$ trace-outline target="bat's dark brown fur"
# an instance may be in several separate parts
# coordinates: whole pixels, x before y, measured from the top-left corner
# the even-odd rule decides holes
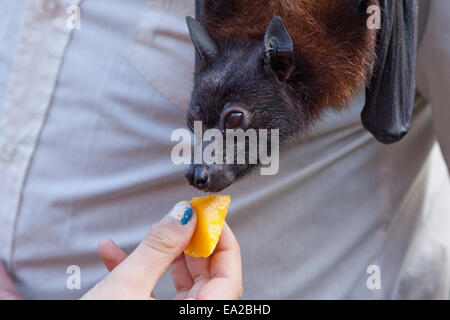
[[[262,41],[268,25],[274,16],[280,16],[292,39],[294,45],[296,66],[294,81],[302,84],[302,95],[311,112],[318,114],[324,107],[341,108],[350,100],[361,85],[367,83],[375,54],[376,30],[368,30],[366,23],[367,17],[364,13],[367,6],[364,5],[362,14],[356,14],[352,9],[354,0],[229,0],[227,1],[206,1],[205,15],[207,27],[215,41],[221,43],[226,39],[237,39]],[[370,0],[366,5],[377,4],[378,0]]]

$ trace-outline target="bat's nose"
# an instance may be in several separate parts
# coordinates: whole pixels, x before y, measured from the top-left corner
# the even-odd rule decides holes
[[[191,165],[189,169],[186,173],[186,177],[191,185],[198,189],[203,190],[208,188],[210,184],[210,180],[208,172],[206,168],[206,167],[199,165]]]

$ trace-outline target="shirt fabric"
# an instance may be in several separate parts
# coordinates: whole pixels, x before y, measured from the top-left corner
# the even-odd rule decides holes
[[[151,225],[162,217],[175,202],[203,194],[188,185],[184,177],[185,166],[176,166],[171,161],[171,132],[184,127],[194,64],[194,52],[184,20],[185,15],[194,15],[194,1],[182,0],[24,0],[14,1],[0,0],[0,138],[0,259],[6,262],[10,273],[24,297],[34,299],[77,299],[107,273],[95,251],[100,239],[111,238],[129,253],[145,235]],[[448,101],[450,89],[450,1],[421,1],[421,32],[418,67],[418,87],[431,106],[418,99],[410,132],[401,142],[388,146],[379,143],[361,126],[360,113],[365,100],[363,92],[341,113],[328,112],[307,137],[280,154],[280,173],[274,176],[251,176],[225,190],[232,198],[228,221],[240,242],[243,262],[244,298],[259,299],[390,299],[407,298],[448,299],[450,291],[450,189],[447,169],[436,146],[436,137],[448,162],[450,158],[450,110]],[[70,15],[66,10],[72,3],[81,7],[81,29],[69,30],[66,22]],[[171,298],[175,291],[166,274],[155,290],[156,297]],[[68,287],[68,266],[80,267],[81,289]],[[372,265],[379,269],[381,289],[368,286]]]

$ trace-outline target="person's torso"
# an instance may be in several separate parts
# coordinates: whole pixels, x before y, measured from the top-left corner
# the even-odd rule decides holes
[[[27,10],[22,1],[2,2],[0,8],[11,11],[11,17],[0,21],[0,30],[8,29],[0,38],[9,44],[0,44],[0,70],[4,70],[0,88],[0,146],[10,151],[19,143],[18,156],[4,157],[0,164],[0,171],[7,178],[0,182],[0,240],[0,258],[7,261],[21,292],[28,298],[78,298],[106,273],[96,253],[97,243],[107,236],[129,251],[142,239],[151,224],[156,221],[176,202],[200,194],[188,185],[184,177],[185,166],[176,166],[171,162],[172,130],[184,127],[194,62],[194,53],[184,22],[185,15],[194,15],[194,1],[143,0],[139,1],[81,0],[81,27],[62,35],[58,25],[53,33],[38,34],[40,30],[53,30],[51,25],[66,22],[65,0],[57,17],[45,16],[45,3],[59,0],[31,0],[35,4]],[[417,108],[410,134],[402,142],[388,147],[380,144],[360,125],[360,112],[365,101],[362,94],[342,114],[328,113],[305,140],[296,144],[281,154],[279,174],[272,176],[253,175],[225,190],[233,198],[228,220],[240,243],[243,257],[245,298],[388,298],[400,296],[405,282],[402,272],[418,224],[423,218],[428,159],[433,142],[429,107]],[[81,291],[67,288],[67,268],[73,264],[81,269]],[[380,267],[382,289],[371,290],[367,285],[367,268],[373,265]],[[156,289],[156,296],[169,298],[174,291],[166,276]],[[54,37],[51,47],[33,50],[41,37]],[[22,21],[36,16],[43,20],[33,27]],[[27,28],[33,28],[36,38],[26,36]],[[32,59],[35,69],[23,68]],[[40,89],[26,92],[27,86]],[[48,76],[47,67],[55,72]]]

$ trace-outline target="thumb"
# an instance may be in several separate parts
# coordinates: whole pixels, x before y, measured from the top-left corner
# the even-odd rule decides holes
[[[190,204],[186,200],[176,204],[168,214],[159,222],[151,227],[150,231],[144,239],[130,256],[112,272],[115,277],[123,277],[131,288],[144,288],[150,292],[152,291],[157,282],[171,264],[183,251],[189,242],[194,232],[197,220],[195,213]]]

